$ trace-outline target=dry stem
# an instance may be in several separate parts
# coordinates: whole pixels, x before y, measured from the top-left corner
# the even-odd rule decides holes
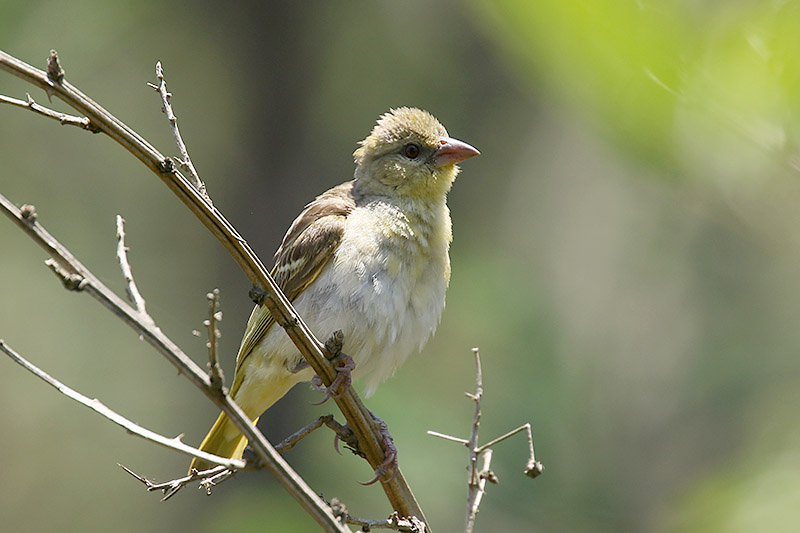
[[[221,335],[216,323],[222,319],[222,313],[219,309],[219,289],[215,289],[206,295],[209,303],[209,318],[203,323],[207,328],[208,339],[207,344],[209,359],[208,367],[211,386],[222,394],[227,394],[223,387],[224,383],[224,378],[222,370],[218,362],[217,352],[218,350],[218,340]]]
[[[160,61],[157,61],[155,70],[158,84],[147,83],[148,85],[159,93],[161,97],[163,105],[162,110],[167,116],[177,146],[182,158],[178,160],[181,167],[188,172],[192,182],[200,194],[211,204],[211,198],[207,193],[205,185],[200,178],[189,156],[187,148],[183,140],[177,124],[177,118],[174,113],[170,102],[171,94],[167,90],[166,84],[163,73],[163,69]]]
[[[245,461],[216,456],[187,445],[180,441],[180,436],[170,439],[140,426],[115,412],[96,399],[91,399],[62,383],[28,361],[0,339],[0,350],[21,366],[41,379],[69,398],[89,408],[123,428],[128,432],[160,445],[180,452],[190,456],[200,458],[221,465],[225,468],[242,469],[245,465]]]
[[[142,314],[121,299],[100,281],[36,221],[37,216],[33,206],[24,206],[20,210],[0,194],[0,209],[53,258],[49,264],[68,289],[87,292],[120,318],[168,359],[182,374],[186,376],[237,424],[238,428],[246,435],[259,457],[261,464],[268,469],[317,521],[327,531],[348,531],[331,513],[329,508],[305,482],[277,453],[263,435],[230,397],[219,395],[211,386],[208,376],[150,320],[143,320]]]
[[[160,500],[163,502],[175,495],[180,489],[192,482],[200,481],[201,486],[210,496],[212,487],[233,476],[236,471],[227,468],[223,466],[217,466],[200,472],[193,468],[191,473],[185,476],[162,483],[156,483],[149,479],[138,474],[122,464],[117,464],[128,473],[145,485],[149,492],[160,490],[165,496]]]
[[[171,159],[165,157],[134,131],[62,78],[64,72],[52,76],[0,51],[0,68],[60,98],[71,107],[87,117],[92,125],[109,136],[141,161],[161,179],[167,186],[198,218],[228,251],[252,283],[266,293],[264,303],[326,385],[330,385],[336,377],[336,371],[325,359],[322,346],[296,312],[263,265],[247,243],[213,205],[206,201],[202,194],[176,170]],[[357,437],[360,447],[373,469],[377,469],[384,460],[383,440],[368,411],[351,387],[345,394],[334,399]],[[381,479],[382,485],[393,508],[403,516],[415,516],[426,522],[423,513],[399,469],[389,479]],[[238,428],[266,455],[269,443],[256,437],[251,426],[237,424]],[[198,386],[207,387],[208,378],[204,375],[189,378]],[[237,411],[246,420],[240,410],[229,400],[225,400],[225,410]],[[57,64],[57,58],[51,57],[50,65]],[[297,490],[289,490],[297,498]],[[174,365],[174,357],[168,356]]]
[[[63,125],[71,125],[94,132],[99,132],[93,126],[88,118],[74,116],[52,110],[35,102],[28,92],[26,95],[27,100],[22,100],[0,95],[0,103],[8,104],[27,109],[42,116],[56,120]]]
[[[124,219],[118,214],[116,218],[117,257],[126,285],[126,293],[130,301],[141,315],[144,320],[153,321],[146,311],[146,303],[139,291],[135,282],[127,256],[128,249],[125,244]]]
[[[527,429],[530,455],[524,470],[525,475],[535,479],[543,470],[543,465],[535,459],[530,423],[527,423],[481,446],[478,445],[481,414],[481,408],[480,404],[483,393],[482,370],[478,347],[473,349],[476,366],[476,382],[475,393],[465,393],[475,404],[471,433],[469,440],[429,430],[427,434],[466,446],[469,450],[468,467],[468,493],[465,526],[465,533],[473,532],[476,517],[482,500],[485,494],[487,481],[491,483],[498,483],[497,477],[491,469],[491,464],[493,452],[491,447],[526,429]],[[478,469],[478,460],[482,453],[482,466]]]

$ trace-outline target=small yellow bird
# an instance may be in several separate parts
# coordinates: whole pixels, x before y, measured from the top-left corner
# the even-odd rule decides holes
[[[448,136],[444,127],[427,111],[402,106],[381,116],[372,131],[353,154],[356,165],[354,179],[328,190],[306,206],[290,227],[276,253],[272,275],[316,336],[326,340],[336,329],[344,333],[343,353],[355,360],[354,378],[366,377],[366,395],[370,395],[381,381],[390,376],[415,348],[421,349],[436,329],[445,303],[445,293],[450,277],[449,245],[452,239],[451,222],[445,198],[460,169],[455,164],[480,153],[474,147]],[[298,383],[311,380],[314,374],[285,332],[276,325],[266,306],[256,306],[252,313],[238,353],[231,396],[253,421]],[[240,458],[248,441],[223,412],[203,441],[199,449],[219,456]],[[215,465],[195,458],[190,469],[204,470]]]

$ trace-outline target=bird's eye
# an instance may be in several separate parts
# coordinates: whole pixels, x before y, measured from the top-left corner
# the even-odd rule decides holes
[[[420,149],[418,145],[414,143],[409,143],[404,146],[403,151],[404,155],[410,159],[415,159],[420,153]]]

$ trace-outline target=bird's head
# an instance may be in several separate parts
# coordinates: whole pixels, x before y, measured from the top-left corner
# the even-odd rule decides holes
[[[428,112],[416,108],[400,107],[382,115],[368,137],[359,143],[360,147],[353,154],[357,165],[355,176],[359,187],[365,194],[374,194],[436,199],[445,196],[459,171],[456,163],[479,154],[478,150],[463,142],[449,137],[445,128]]]

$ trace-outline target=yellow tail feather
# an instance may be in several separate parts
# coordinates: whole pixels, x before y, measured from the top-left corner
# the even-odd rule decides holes
[[[248,417],[255,417],[253,424],[257,423],[259,416],[288,392],[294,384],[304,379],[311,379],[301,372],[292,374],[286,371],[283,365],[274,365],[260,357],[250,357],[250,364],[237,370],[231,390],[231,395]],[[248,441],[225,414],[221,413],[213,426],[199,447],[200,450],[223,457],[240,459]],[[191,463],[190,469],[205,470],[216,465],[196,458]],[[255,375],[258,379],[247,379],[247,375]]]
[[[244,436],[232,422],[225,413],[221,413],[217,420],[199,447],[200,450],[223,457],[239,459],[241,458],[248,441]],[[190,466],[189,473],[192,469],[196,469],[200,471],[212,468],[217,465],[197,458],[194,458]],[[259,418],[256,418],[253,423],[256,424]]]

